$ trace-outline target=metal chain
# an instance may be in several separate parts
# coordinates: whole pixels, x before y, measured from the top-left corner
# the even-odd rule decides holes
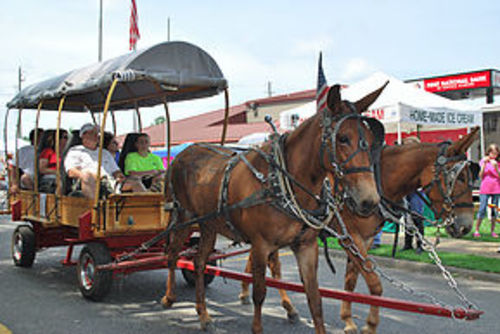
[[[450,305],[437,299],[437,298],[427,293],[417,291],[405,283],[390,276],[379,268],[374,258],[370,256],[364,257],[361,253],[348,232],[344,222],[339,212],[336,203],[331,196],[328,202],[335,214],[339,226],[342,232],[339,233],[327,226],[324,230],[339,240],[339,244],[347,251],[348,251],[360,261],[363,270],[367,272],[375,272],[397,288],[409,294],[428,300],[432,303],[440,306],[450,311],[452,317],[456,319],[453,312],[454,308]],[[413,228],[409,228],[410,232],[422,241],[423,248],[428,254],[441,271],[450,288],[456,293],[464,306],[469,309],[479,309],[476,305],[467,299],[464,293],[458,287],[457,283],[450,273],[444,266],[431,242],[430,242],[421,235],[413,224]],[[387,215],[396,223],[405,226],[407,226],[391,214]],[[367,266],[370,262],[370,267]]]
[[[435,248],[432,243],[421,234],[413,223],[407,227],[405,223],[399,221],[395,223],[397,223],[400,225],[405,226],[405,228],[411,236],[415,236],[422,244],[423,248],[431,259],[438,267],[441,271],[442,275],[445,279],[452,290],[456,293],[463,304],[469,308],[479,309],[473,302],[468,300],[463,292],[459,289],[456,281],[451,274],[445,267],[442,262],[442,261],[437,253]]]

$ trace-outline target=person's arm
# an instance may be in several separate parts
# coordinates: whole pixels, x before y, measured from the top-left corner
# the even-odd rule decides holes
[[[484,158],[480,163],[480,168],[481,166],[479,173],[480,180],[481,179],[483,179],[485,167],[488,160],[488,158]]]
[[[10,190],[11,194],[18,194],[19,192],[19,185],[16,178],[15,168],[17,168],[17,167],[13,165],[9,165],[8,168],[8,175],[10,182]]]
[[[149,170],[147,171],[129,171],[129,175],[132,176],[138,177],[149,176],[156,176],[158,172],[157,170]]]
[[[79,153],[74,150],[70,149],[64,161],[64,167],[69,178],[78,179],[82,179],[83,177],[83,173],[81,168],[79,167],[80,165]]]
[[[126,178],[124,174],[118,169],[112,175],[118,183],[122,183],[124,182]]]
[[[75,167],[67,170],[67,174],[69,178],[80,179],[82,179],[83,175],[83,173],[81,169],[77,167]]]
[[[56,174],[56,170],[55,170],[48,168],[49,162],[50,161],[46,158],[43,158],[39,160],[39,168],[40,174],[44,175],[51,174]]]
[[[490,162],[493,166],[499,176],[500,176],[500,172],[497,160],[492,159],[491,161],[490,159]]]

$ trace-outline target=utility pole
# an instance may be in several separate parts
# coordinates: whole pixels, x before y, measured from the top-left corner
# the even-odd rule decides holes
[[[20,92],[22,88],[22,81],[24,81],[24,79],[22,73],[22,69],[20,65],[18,68],[18,91]]]
[[[167,22],[167,40],[169,43],[170,39],[170,17],[168,17]]]
[[[268,93],[268,97],[271,97],[272,95],[272,90],[271,81],[268,81],[267,88]]]

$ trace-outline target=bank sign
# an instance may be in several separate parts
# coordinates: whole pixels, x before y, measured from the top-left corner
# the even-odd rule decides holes
[[[481,71],[479,72],[469,73],[449,76],[429,79],[424,79],[424,89],[429,92],[441,92],[453,90],[468,89],[487,87],[491,86],[491,71]]]

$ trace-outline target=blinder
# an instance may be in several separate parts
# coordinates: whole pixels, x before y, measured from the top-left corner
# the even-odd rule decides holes
[[[332,143],[331,152],[330,163],[344,175],[352,173],[369,172],[373,172],[373,165],[375,162],[377,156],[379,155],[385,139],[385,130],[383,124],[379,121],[373,118],[363,116],[357,113],[353,113],[344,116],[336,123],[330,138]],[[342,162],[339,163],[337,159],[337,155],[335,150],[337,133],[339,132],[343,122],[349,119],[356,119],[357,123],[359,138],[356,151],[354,152]],[[355,155],[363,151],[369,153],[370,159],[370,165],[361,167],[351,168],[345,168],[346,164],[353,159]],[[373,134],[374,139],[370,147],[368,144],[365,131],[362,127],[362,124],[365,124]]]
[[[383,146],[385,141],[385,128],[383,124],[378,120],[374,118],[364,116],[364,120],[368,125],[370,129],[374,136],[374,141],[372,144],[371,150],[372,152],[376,152],[380,150]]]

